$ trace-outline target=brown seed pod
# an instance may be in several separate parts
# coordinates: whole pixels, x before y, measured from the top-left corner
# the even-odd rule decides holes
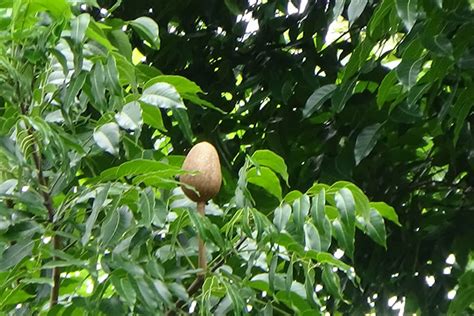
[[[222,180],[220,163],[218,154],[214,146],[207,142],[201,142],[192,147],[192,148],[186,157],[182,167],[183,170],[190,171],[196,171],[198,174],[186,174],[181,176],[180,180],[182,184],[182,188],[187,197],[188,197],[195,202],[206,202],[215,196],[219,192]],[[198,194],[187,186],[193,187],[199,194]]]

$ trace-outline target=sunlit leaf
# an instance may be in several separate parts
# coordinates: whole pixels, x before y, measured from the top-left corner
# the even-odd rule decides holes
[[[273,152],[269,150],[256,150],[252,156],[252,161],[257,163],[259,165],[265,166],[270,168],[274,171],[278,173],[285,181],[288,186],[288,176],[287,167],[283,158]]]
[[[271,194],[281,200],[282,194],[281,187],[278,178],[274,172],[270,169],[266,167],[260,167],[257,172],[257,168],[252,168],[248,171],[247,176],[248,182],[259,186],[263,188]]]
[[[115,123],[107,123],[95,130],[93,136],[95,141],[99,147],[112,154],[116,155],[119,151],[118,145],[120,140],[120,135],[118,125]]]
[[[123,107],[122,111],[115,115],[115,117],[119,126],[125,129],[136,130],[140,129],[143,123],[142,114],[142,109],[138,101],[133,101],[128,103]]]
[[[408,32],[410,31],[416,22],[418,13],[417,6],[417,0],[396,0],[396,4],[397,12],[399,16],[402,20]]]
[[[140,17],[136,19],[129,22],[132,27],[138,32],[140,36],[150,44],[151,44],[153,48],[158,49],[160,48],[159,28],[156,22],[152,19],[148,17]]]
[[[351,24],[361,15],[365,8],[367,4],[368,0],[351,0],[349,4],[347,12],[348,12],[348,17],[349,21]]]

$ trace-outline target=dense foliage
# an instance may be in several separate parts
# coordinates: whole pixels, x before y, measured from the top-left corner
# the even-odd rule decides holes
[[[468,260],[472,245],[474,161],[472,119],[473,14],[470,2],[441,0],[263,1],[132,1],[0,0],[0,277],[0,311],[21,314],[103,313],[107,314],[173,312],[259,312],[284,314],[338,311],[353,314],[375,311],[385,315],[402,302],[405,311],[431,314],[463,312],[473,301],[474,260]],[[186,151],[200,139],[215,143],[222,160],[224,180],[220,195],[206,207],[207,217],[197,216],[194,205],[183,196],[176,180]],[[209,271],[203,279],[196,268],[198,233],[208,246]]]
[[[144,0],[126,1],[113,15],[128,19],[147,14],[160,24],[163,49],[153,52],[137,41],[133,42],[147,57],[147,61],[167,73],[181,74],[196,82],[208,93],[205,98],[225,110],[227,115],[192,107],[188,111],[195,135],[211,138],[219,144],[226,166],[235,172],[244,160],[242,148],[269,148],[283,157],[288,165],[291,187],[304,191],[316,180],[328,183],[343,179],[354,182],[374,199],[385,201],[395,207],[403,227],[389,225],[388,252],[361,237],[356,238],[355,267],[362,279],[362,290],[351,294],[352,308],[362,311],[376,310],[384,315],[392,311],[386,301],[395,296],[397,301],[405,303],[405,312],[424,312],[429,315],[447,313],[453,293],[457,291],[452,311],[465,308],[474,301],[472,284],[472,265],[467,264],[473,247],[474,201],[474,143],[472,127],[473,61],[474,45],[472,0],[350,0],[305,1],[293,0],[257,1],[232,0],[220,1],[159,1],[153,4]],[[186,141],[172,136],[173,148],[186,148]],[[466,271],[462,283],[457,280]]]
[[[398,223],[396,212],[384,202],[370,202],[364,193],[352,183],[340,181],[330,186],[317,183],[303,193],[289,190],[289,174],[284,160],[272,151],[254,148],[248,149],[237,173],[233,173],[233,163],[224,169],[227,175],[220,204],[208,203],[205,217],[198,214],[193,203],[184,196],[175,177],[182,173],[183,152],[174,146],[173,139],[184,139],[188,145],[195,140],[187,110],[199,106],[224,116],[223,111],[201,97],[201,88],[183,76],[164,75],[155,67],[140,63],[128,38],[135,35],[153,50],[160,49],[159,25],[146,16],[125,21],[109,17],[94,19],[86,10],[91,7],[55,0],[1,1],[2,25],[0,56],[1,135],[0,140],[1,183],[0,188],[0,307],[2,312],[27,315],[110,314],[138,313],[145,314],[193,312],[222,314],[232,311],[238,314],[245,312],[312,313],[337,309],[348,304],[345,292],[359,288],[360,280],[352,265],[356,226],[382,247],[387,246],[384,217]],[[206,242],[209,267],[205,274],[197,268],[198,235]],[[338,258],[332,254],[340,247]],[[262,196],[270,202],[261,204]]]

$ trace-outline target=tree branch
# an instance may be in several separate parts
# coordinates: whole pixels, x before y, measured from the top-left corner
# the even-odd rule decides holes
[[[32,154],[37,174],[37,178],[40,185],[40,191],[43,198],[43,203],[48,213],[48,219],[51,224],[53,224],[53,231],[55,231],[54,222],[54,218],[55,212],[52,199],[50,193],[48,189],[48,179],[44,176],[43,171],[40,152],[38,146],[35,141],[33,145],[33,152]],[[50,301],[50,308],[57,304],[58,300],[60,284],[60,269],[61,268],[57,267],[52,268],[52,273],[53,285],[51,290]],[[60,238],[57,234],[53,234],[52,239],[53,249],[60,249]],[[21,109],[22,114],[26,116],[28,113],[26,106],[22,104]],[[34,140],[34,132],[30,126],[27,130],[29,136],[31,136]],[[52,260],[56,260],[55,255]]]

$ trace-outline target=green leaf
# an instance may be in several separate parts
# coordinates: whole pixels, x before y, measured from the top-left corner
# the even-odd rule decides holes
[[[407,34],[410,31],[416,22],[418,13],[417,4],[417,0],[396,0],[396,7],[398,15],[402,20],[407,30]]]
[[[366,62],[374,45],[374,43],[370,38],[366,37],[354,50],[348,62],[345,67],[343,77],[343,82],[347,81],[359,71]]]
[[[247,178],[248,182],[256,185],[261,187],[271,194],[278,198],[280,201],[282,197],[282,192],[278,177],[276,175],[270,168],[266,167],[261,167],[257,170],[254,166],[253,168],[249,169],[247,173]]]
[[[67,113],[68,113],[71,106],[74,105],[76,96],[82,88],[87,78],[87,72],[85,71],[81,71],[78,75],[74,74],[74,75],[70,82],[65,95],[63,106],[66,112]]]
[[[269,150],[256,150],[252,156],[252,161],[259,165],[268,167],[279,174],[285,181],[288,186],[288,177],[287,167],[282,157],[273,152]]]
[[[388,18],[387,15],[389,15],[391,11],[394,6],[394,0],[384,0],[381,5],[379,5],[374,13],[371,18],[368,24],[368,30],[370,37],[374,37],[375,33],[379,30],[381,24]]]
[[[351,25],[360,15],[361,15],[365,8],[367,4],[368,0],[351,0],[349,4],[347,12],[348,12],[348,18]]]
[[[376,242],[385,248],[386,248],[386,234],[384,221],[382,217],[375,209],[371,209],[370,218],[370,220],[364,222],[366,231],[369,237]]]
[[[104,245],[109,245],[114,244],[119,242],[122,236],[131,224],[132,220],[132,215],[130,211],[127,206],[122,206],[117,209],[112,209],[108,218],[102,226],[101,231],[101,239]]]
[[[385,218],[391,221],[399,226],[401,226],[400,222],[399,221],[398,216],[393,207],[392,207],[388,205],[384,202],[370,202],[370,207],[375,209]]]
[[[368,156],[375,146],[379,137],[380,137],[379,130],[382,124],[377,123],[372,125],[371,125],[364,128],[357,137],[355,146],[354,150],[355,162],[357,166],[361,161],[363,159]]]
[[[299,198],[304,194],[297,190],[293,190],[293,191],[288,192],[283,199],[284,202],[290,203]]]
[[[162,82],[167,83],[173,86],[178,91],[180,95],[186,94],[190,94],[195,95],[203,92],[201,88],[194,82],[184,77],[175,75],[161,75],[151,79],[145,83],[144,88],[146,89],[152,86],[156,83]]]
[[[108,123],[101,126],[94,131],[93,137],[98,146],[104,150],[114,155],[118,155],[119,151],[118,147],[120,139],[119,126],[115,123]]]
[[[342,293],[340,283],[340,279],[336,272],[333,272],[331,266],[329,265],[325,265],[323,269],[322,276],[322,280],[324,284],[325,289],[332,295],[337,298],[342,299]]]
[[[347,102],[352,95],[354,88],[356,84],[356,79],[358,78],[353,78],[352,80],[348,80],[337,86],[337,88],[334,93],[332,97],[332,108],[333,112],[338,113],[340,113],[344,108]]]
[[[245,305],[242,297],[239,290],[235,285],[231,284],[228,282],[223,282],[227,292],[227,294],[230,298],[232,302],[233,308],[234,306],[234,311],[239,311],[243,310]]]
[[[143,40],[147,41],[153,48],[158,49],[160,48],[159,28],[155,21],[148,17],[140,17],[134,20],[128,22],[137,32],[141,36]]]
[[[104,91],[105,91],[105,72],[102,63],[99,61],[94,64],[94,65],[89,78],[90,79],[92,96],[93,103],[99,111],[104,112],[106,109],[107,104]]]
[[[122,95],[122,89],[119,80],[119,76],[117,68],[116,61],[113,55],[109,53],[105,70],[106,79],[108,86],[109,91],[113,92],[115,95],[120,96]]]
[[[353,257],[354,247],[354,238],[348,230],[344,228],[343,227],[339,219],[336,219],[332,221],[334,236],[338,242],[339,247],[343,249],[347,255],[351,258]]]
[[[108,37],[111,43],[117,48],[121,55],[122,55],[126,58],[125,59],[131,62],[132,58],[132,46],[131,46],[129,38],[125,32],[121,30],[112,30],[112,31],[108,33]]]
[[[469,308],[474,300],[474,285],[471,286],[467,287],[458,290],[455,297],[449,306],[448,315],[467,315],[473,310]]]
[[[142,114],[142,109],[139,102],[133,100],[132,102],[125,104],[121,112],[115,115],[115,118],[119,126],[124,129],[133,130],[140,130],[143,123]]]
[[[111,277],[111,280],[112,284],[119,295],[126,300],[127,303],[132,306],[135,304],[136,300],[136,293],[133,287],[127,277],[125,273],[121,274],[118,273],[120,272],[114,272]]]
[[[184,135],[186,140],[191,144],[193,143],[193,137],[194,139],[193,133],[187,112],[185,109],[181,108],[177,108],[173,110],[173,116],[176,120],[178,123],[178,127],[180,128]]]
[[[330,22],[332,22],[336,20],[342,13],[344,8],[345,2],[345,0],[336,0],[332,11]]]
[[[315,276],[314,269],[308,264],[304,264],[303,267],[305,279],[304,284],[306,295],[306,297],[309,302],[315,309],[319,311],[321,304],[317,296],[314,285],[315,280]],[[310,314],[315,314],[314,312]]]
[[[454,134],[454,144],[456,144],[463,126],[465,125],[467,117],[468,117],[474,104],[472,97],[474,94],[474,85],[471,84],[468,88],[464,89],[459,95],[454,105],[451,115],[456,119],[455,123]]]
[[[401,83],[406,87],[410,89],[416,84],[418,75],[421,69],[423,62],[423,58],[415,60],[404,60],[400,63],[396,69],[397,71],[397,76]]]
[[[324,102],[330,98],[333,94],[337,87],[335,84],[330,84],[317,88],[319,89],[315,90],[307,100],[305,106],[303,110],[303,117],[306,118],[310,117],[314,112],[320,109]]]
[[[428,82],[428,84],[419,85],[415,85],[409,92],[407,97],[407,101],[408,107],[414,107],[420,98],[422,98],[425,93],[431,88],[432,84]]]
[[[275,209],[273,222],[280,232],[281,231],[285,229],[290,217],[292,212],[291,208],[288,204],[284,203],[285,204],[281,205]]]
[[[312,220],[316,227],[319,233],[321,242],[321,251],[327,251],[331,245],[332,233],[331,223],[326,215],[325,210],[325,189],[323,188],[319,193],[312,198],[311,209],[311,214]]]
[[[158,301],[159,303],[158,294],[155,289],[149,277],[143,276],[135,277],[137,276],[130,276],[130,280],[134,282],[134,289],[138,295],[141,302],[147,307],[150,312],[155,311],[158,307]]]
[[[104,182],[112,180],[119,179],[126,176],[135,176],[148,173],[155,172],[161,172],[169,174],[174,175],[180,174],[181,172],[179,167],[174,166],[161,162],[153,160],[141,159],[134,159],[136,160],[131,160],[124,163],[119,166],[110,168],[104,171],[100,174],[99,179]]]
[[[97,192],[92,206],[92,210],[86,222],[85,227],[85,231],[81,239],[81,244],[86,245],[90,238],[92,230],[94,226],[98,216],[99,212],[102,208],[107,197],[108,193],[110,189],[110,183],[101,188],[101,190]]]
[[[150,227],[152,222],[153,222],[155,205],[155,197],[154,193],[151,188],[147,188],[141,193],[140,198],[140,203],[139,201],[140,209],[139,207],[142,217],[140,223],[149,228]]]
[[[142,110],[143,122],[161,131],[165,132],[167,131],[165,127],[162,119],[161,110],[155,106],[149,105],[145,103],[140,103],[141,108]]]
[[[308,196],[307,195],[303,195],[302,197],[298,199],[293,202],[293,220],[296,226],[300,233],[302,233],[306,217],[308,215],[310,207],[310,201]]]
[[[376,101],[377,101],[378,108],[381,109],[385,102],[394,98],[395,98],[398,93],[395,95],[394,91],[399,93],[398,89],[399,90],[398,86],[396,86],[397,80],[397,75],[396,70],[391,70],[384,78],[381,83],[378,89]]]
[[[74,43],[78,45],[80,45],[84,39],[90,20],[90,15],[87,13],[83,13],[78,16],[71,21],[71,37]]]
[[[355,203],[352,192],[346,188],[342,188],[336,193],[335,198],[336,206],[340,212],[342,224],[347,227],[350,228],[354,227],[355,223]]]
[[[140,97],[140,101],[155,106],[168,109],[185,109],[183,102],[178,92],[175,87],[167,83],[163,82],[158,82],[147,88],[143,92],[142,96]]]
[[[332,254],[325,252],[319,252],[316,257],[317,261],[323,264],[327,264],[338,267],[342,271],[346,272],[350,271],[351,267],[345,263],[335,258]]]
[[[321,251],[321,241],[320,236],[317,229],[316,228],[312,223],[305,223],[304,226],[305,244],[305,248],[307,249],[311,249],[317,251]]]
[[[17,243],[9,247],[5,250],[0,258],[0,271],[6,271],[13,267],[22,261],[26,257],[31,255],[34,245],[34,240],[19,240]]]
[[[43,11],[48,11],[56,18],[68,18],[71,16],[70,5],[66,0],[35,0],[30,2],[27,8],[30,14],[32,14]]]

